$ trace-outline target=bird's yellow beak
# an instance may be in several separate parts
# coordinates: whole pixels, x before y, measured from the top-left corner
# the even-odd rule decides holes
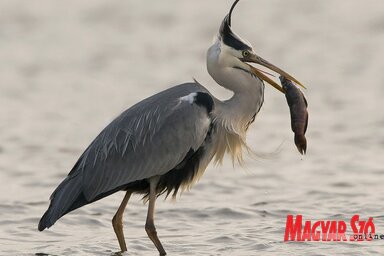
[[[251,54],[245,59],[243,60],[246,62],[250,62],[258,64],[263,66],[287,78],[303,88],[306,89],[306,87],[302,84],[295,78],[283,70],[272,64],[260,57],[255,54]],[[260,70],[250,65],[249,64],[250,71],[256,76],[268,83],[281,92],[285,94],[285,90],[279,85]]]

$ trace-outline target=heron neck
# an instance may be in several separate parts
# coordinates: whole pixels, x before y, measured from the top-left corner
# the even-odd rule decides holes
[[[215,109],[214,113],[216,121],[224,127],[229,132],[237,134],[242,137],[245,137],[246,130],[261,107],[263,103],[264,99],[264,86],[263,82],[259,80],[259,83],[253,86],[250,90],[244,91],[236,91],[231,98],[223,101],[218,100],[215,103]]]
[[[249,124],[249,123],[258,111],[263,103],[264,97],[264,83],[257,77],[246,70],[247,66],[237,59],[226,54],[220,54],[221,50],[219,42],[217,42],[209,48],[207,55],[207,68],[208,72],[211,76],[218,84],[234,93],[230,99],[223,101],[218,101],[216,104],[216,119],[220,121],[227,130],[231,130],[239,134],[244,133]]]

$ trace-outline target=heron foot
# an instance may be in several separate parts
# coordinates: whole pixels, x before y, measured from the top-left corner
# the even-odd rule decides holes
[[[110,255],[112,256],[123,256],[123,252],[119,251],[120,252],[115,252]]]

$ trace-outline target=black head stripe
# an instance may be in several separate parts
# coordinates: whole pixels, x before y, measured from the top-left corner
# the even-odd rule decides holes
[[[224,19],[221,25],[220,30],[220,35],[224,44],[229,46],[237,50],[251,50],[251,48],[240,39],[232,30],[230,24],[230,20],[229,22],[230,17],[228,14]]]

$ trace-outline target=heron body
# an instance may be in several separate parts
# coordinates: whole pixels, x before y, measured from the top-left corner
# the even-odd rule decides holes
[[[177,192],[190,187],[199,179],[213,158],[217,162],[221,162],[225,154],[229,153],[233,160],[242,161],[242,148],[247,147],[245,134],[249,126],[254,120],[264,101],[264,76],[247,63],[252,62],[263,65],[296,81],[293,77],[257,56],[250,44],[235,34],[231,28],[231,13],[237,1],[236,1],[222,23],[219,34],[207,53],[207,70],[214,80],[220,85],[234,93],[229,100],[221,101],[216,98],[203,86],[196,81],[175,86],[152,96],[136,104],[124,112],[109,124],[94,140],[81,156],[68,175],[56,189],[51,196],[50,206],[41,219],[38,227],[40,231],[50,227],[62,216],[82,206],[98,200],[118,191],[125,190],[126,194],[112,221],[120,246],[121,251],[127,251],[122,226],[123,213],[131,194],[140,192],[148,201],[148,213],[145,227],[149,237],[153,242],[161,255],[165,255],[165,251],[158,238],[154,223],[154,212],[156,197],[161,194],[176,196]]]

